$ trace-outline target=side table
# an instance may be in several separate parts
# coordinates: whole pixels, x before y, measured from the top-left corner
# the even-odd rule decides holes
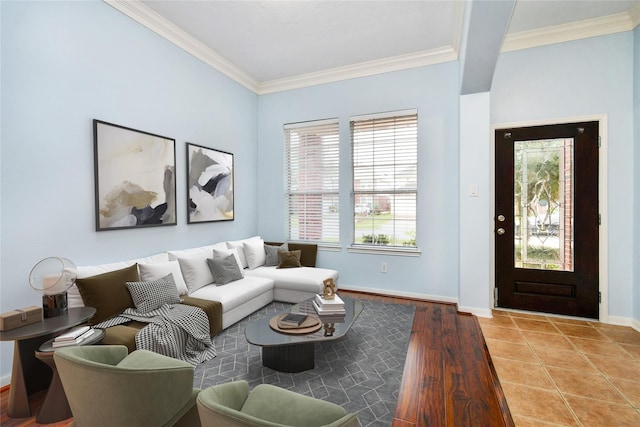
[[[0,341],[14,341],[14,349],[9,398],[7,409],[8,416],[14,418],[25,418],[32,416],[29,404],[29,396],[38,391],[47,387],[52,375],[51,370],[37,360],[35,354],[41,345],[56,333],[78,325],[90,319],[95,313],[96,309],[92,307],[84,307],[80,308],[70,308],[67,314],[43,319],[43,321],[24,326],[8,331],[0,331]]]
[[[42,424],[49,424],[64,420],[72,417],[72,413],[53,358],[54,352],[59,348],[53,348],[54,338],[42,344],[34,356],[50,367],[52,371],[52,378],[46,396],[40,409],[36,417],[36,422]],[[99,343],[104,337],[105,333],[104,329],[95,329],[94,334],[79,344],[81,346]]]

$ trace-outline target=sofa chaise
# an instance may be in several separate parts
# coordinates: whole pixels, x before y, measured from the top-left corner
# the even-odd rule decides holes
[[[151,282],[165,278],[170,272],[182,303],[202,308],[208,316],[212,336],[225,329],[273,301],[297,303],[322,292],[324,279],[331,278],[338,283],[338,271],[316,267],[317,244],[264,242],[260,237],[256,236],[248,239],[229,241],[193,248],[168,251],[147,257],[107,264],[78,267],[77,282],[68,291],[69,307],[93,306],[97,308],[97,314],[88,322],[94,325],[117,315],[134,304],[126,286],[126,282]],[[107,328],[103,344],[126,345],[131,353],[135,349],[135,335],[146,323],[132,321],[126,324]]]

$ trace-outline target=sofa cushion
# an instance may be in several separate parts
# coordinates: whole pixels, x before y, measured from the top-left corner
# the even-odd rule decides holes
[[[234,241],[230,241],[226,242],[227,248],[232,249],[237,249],[240,257],[241,263],[241,268],[248,268],[248,263],[246,257],[244,253],[244,248],[243,246],[245,242],[249,243],[249,242],[258,240],[262,240],[260,236],[255,236],[250,238],[241,240]]]
[[[237,307],[246,302],[259,296],[260,295],[273,289],[274,285],[273,280],[262,277],[247,275],[240,280],[234,281],[222,286],[210,285],[202,287],[189,295],[191,297],[217,301],[221,302],[223,309],[223,313]]]
[[[177,304],[181,301],[171,272],[161,279],[149,281],[127,282],[126,284],[136,308],[139,312],[146,313],[156,309],[165,304]]]
[[[125,261],[89,266],[77,266],[77,278],[85,278],[108,272],[122,269],[135,264],[146,264],[159,263],[168,261],[168,254],[165,252],[154,255]],[[84,303],[76,285],[74,283],[67,292],[68,296],[68,304],[70,308],[77,307],[83,307]]]
[[[167,251],[168,260],[176,260],[179,258],[187,258],[196,256],[200,256],[209,257],[212,250],[216,248],[221,249],[227,248],[225,242],[222,242],[214,244],[191,248],[178,250],[173,250]]]
[[[206,261],[210,252],[202,254],[178,259],[182,273],[184,279],[190,294],[201,287],[214,282],[214,277]]]
[[[96,324],[113,317],[121,313],[126,309],[134,306],[132,298],[127,287],[126,282],[134,282],[139,280],[137,264],[122,269],[109,272],[90,277],[77,279],[76,283],[85,306],[96,308],[96,312],[92,318],[87,322],[90,324]]]
[[[230,282],[242,279],[243,276],[236,259],[234,255],[231,254],[224,258],[206,259],[207,263],[214,277],[214,280],[216,284],[224,285]]]
[[[333,278],[337,284],[339,273],[335,270],[312,267],[301,267],[293,269],[279,269],[275,267],[271,267],[263,266],[251,271],[247,271],[245,277],[255,276],[272,279],[275,283],[275,288],[289,289],[313,293],[320,293],[323,289],[323,281],[328,278]]]
[[[213,259],[223,259],[230,255],[233,255],[235,259],[242,276],[244,276],[244,269],[242,266],[242,262],[237,249],[229,249],[225,247],[222,249],[214,248],[212,252],[213,252]],[[214,276],[215,278],[215,273]]]
[[[100,344],[109,345],[125,345],[127,348],[129,353],[136,350],[135,337],[139,330],[148,325],[147,323],[133,321],[126,324],[113,326],[105,329],[105,335]]]
[[[255,240],[243,243],[243,248],[249,269],[254,269],[265,264],[266,259],[266,255],[264,247],[264,243],[262,239],[258,240]]]
[[[264,244],[265,256],[265,261],[264,266],[277,266],[279,262],[278,255],[278,251],[288,251],[288,244],[284,243],[278,246],[266,244]]]
[[[301,267],[300,259],[301,255],[301,250],[296,250],[294,251],[282,251],[278,252],[279,263],[276,268],[294,268]]]
[[[173,261],[169,261],[149,264],[138,264],[139,272],[141,281],[149,281],[161,279],[169,274],[172,274],[179,295],[184,295],[188,293],[188,289],[183,277],[178,260]]]

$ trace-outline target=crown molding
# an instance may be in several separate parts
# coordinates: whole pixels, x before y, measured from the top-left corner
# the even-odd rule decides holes
[[[539,29],[507,34],[501,50],[501,52],[506,52],[576,40],[633,30],[640,19],[640,8],[636,7],[630,12],[624,12],[607,16],[565,24],[547,27]]]
[[[101,0],[104,2],[207,64],[233,80],[259,95],[385,73],[458,60],[459,34],[451,46],[371,61],[275,80],[260,82],[238,67],[145,5],[139,0]],[[632,30],[640,24],[640,4],[629,11],[604,17],[517,33],[507,34],[500,52],[506,52]],[[460,14],[458,20],[464,15]]]
[[[101,0],[184,50],[257,94],[263,94],[366,76],[456,60],[457,52],[450,47],[420,52],[372,61],[281,79],[264,82],[258,81],[217,53],[203,44],[157,13],[138,0]]]
[[[113,7],[127,16],[156,33],[217,70],[232,79],[249,89],[257,93],[259,88],[259,83],[245,72],[217,53],[209,48],[151,9],[146,6],[139,0],[102,0],[107,4]]]
[[[446,47],[425,51],[423,51],[376,60],[363,62],[351,65],[280,79],[263,82],[259,83],[259,95],[311,86],[356,78],[397,71],[429,65],[457,60],[459,54],[451,47]]]
[[[628,13],[632,23],[632,27],[635,29],[639,24],[640,26],[640,3],[639,3],[631,9]]]

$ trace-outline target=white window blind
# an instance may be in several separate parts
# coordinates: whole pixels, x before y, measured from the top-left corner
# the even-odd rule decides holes
[[[337,119],[326,120],[285,125],[285,131],[287,182],[289,240],[308,241],[319,243],[339,243],[339,125]]]
[[[351,119],[353,191],[354,245],[374,245],[416,248],[417,159],[417,112],[413,110],[408,112],[375,115]]]

